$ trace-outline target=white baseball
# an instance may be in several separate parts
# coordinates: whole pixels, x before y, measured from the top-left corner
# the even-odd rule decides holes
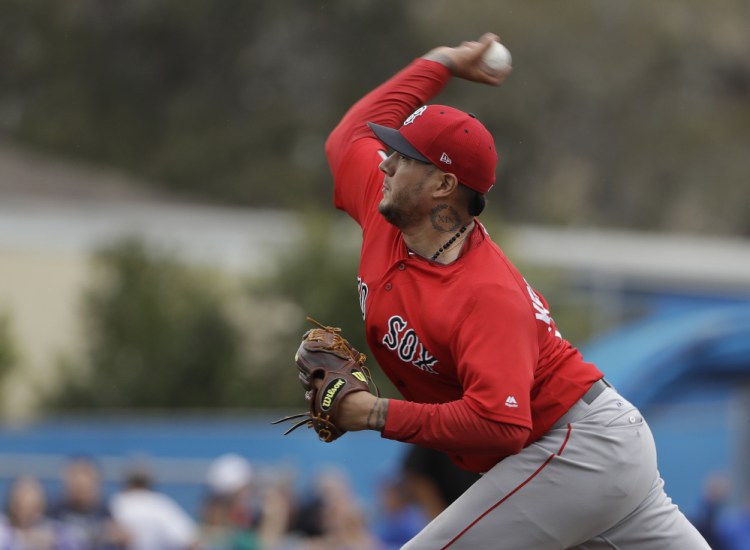
[[[482,60],[489,69],[493,71],[499,71],[511,65],[512,61],[511,55],[508,49],[500,43],[495,40],[483,56]]]

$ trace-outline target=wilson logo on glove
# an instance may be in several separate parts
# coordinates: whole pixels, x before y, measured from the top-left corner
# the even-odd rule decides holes
[[[301,419],[284,433],[285,436],[304,424],[314,429],[322,441],[331,442],[347,432],[339,427],[339,413],[340,405],[345,396],[351,393],[361,391],[371,391],[371,385],[378,397],[380,393],[373,381],[368,369],[365,365],[366,356],[355,349],[340,333],[340,328],[325,326],[309,317],[306,319],[318,327],[306,332],[294,358],[299,371],[299,379],[306,393],[308,411],[275,420],[273,424],[295,419]]]
[[[345,379],[339,378],[328,384],[328,385],[324,392],[324,396],[321,402],[321,409],[327,411],[329,410],[334,400],[339,389],[343,387],[346,383]]]

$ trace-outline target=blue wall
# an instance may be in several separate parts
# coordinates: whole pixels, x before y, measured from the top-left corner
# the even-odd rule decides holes
[[[699,296],[661,295],[653,297],[651,313],[638,321],[614,331],[589,344],[582,350],[587,359],[597,364],[619,391],[641,409],[656,438],[660,467],[668,492],[679,506],[689,512],[698,504],[707,477],[720,471],[736,481],[733,499],[737,504],[747,497],[741,483],[747,480],[748,457],[740,446],[748,433],[749,421],[740,413],[747,398],[742,389],[750,379],[750,303],[740,300],[711,299]]]
[[[348,475],[356,495],[371,505],[375,502],[377,488],[380,482],[397,471],[405,446],[399,443],[383,439],[373,432],[350,433],[329,444],[318,442],[313,431],[301,429],[282,437],[283,429],[270,425],[271,417],[234,418],[166,417],[111,418],[97,417],[49,420],[18,427],[7,426],[0,428],[0,494],[4,499],[10,479],[20,471],[29,471],[41,477],[53,498],[59,488],[57,482],[58,467],[68,455],[85,454],[100,458],[105,469],[107,493],[117,490],[121,478],[120,466],[139,459],[152,464],[158,488],[176,498],[193,514],[197,513],[204,490],[205,468],[212,459],[224,453],[238,453],[247,458],[259,472],[281,469],[295,471],[308,477],[332,465],[339,465]],[[299,491],[303,493],[310,487],[298,485]]]

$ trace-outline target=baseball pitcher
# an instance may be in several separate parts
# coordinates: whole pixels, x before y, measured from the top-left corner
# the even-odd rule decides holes
[[[363,229],[358,286],[368,345],[376,361],[405,399],[381,399],[372,387],[364,355],[350,347],[338,329],[321,325],[306,334],[298,352],[297,363],[310,408],[299,423],[313,427],[323,441],[332,441],[349,430],[378,430],[382,437],[442,450],[463,468],[484,475],[408,544],[407,550],[480,549],[694,550],[710,548],[665,492],[657,467],[655,443],[646,421],[558,331],[545,299],[526,281],[480,223],[485,197],[494,185],[498,155],[492,135],[475,116],[444,105],[429,103],[453,77],[496,86],[511,74],[509,65],[493,70],[482,59],[497,37],[488,33],[479,40],[431,50],[353,105],[330,135],[325,150],[334,178],[334,205],[348,213]]]

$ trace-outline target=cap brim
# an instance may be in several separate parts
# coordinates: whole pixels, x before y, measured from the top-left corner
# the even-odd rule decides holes
[[[427,163],[433,163],[428,158],[423,155],[406,140],[398,130],[369,122],[368,125],[379,139],[382,142],[391,149],[407,157]]]

